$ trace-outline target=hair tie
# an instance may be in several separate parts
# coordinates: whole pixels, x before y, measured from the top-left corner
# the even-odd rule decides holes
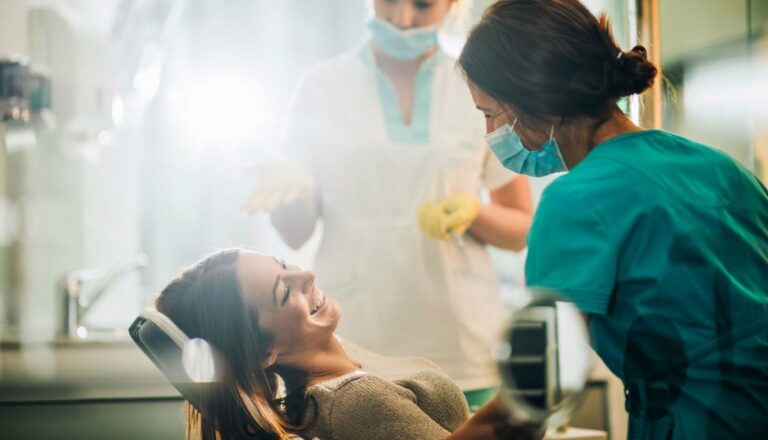
[[[613,59],[613,65],[615,70],[621,70],[623,66],[625,59],[623,59],[623,52],[619,49],[618,53],[615,59]]]

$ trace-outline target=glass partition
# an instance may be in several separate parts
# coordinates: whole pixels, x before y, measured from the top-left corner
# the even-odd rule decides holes
[[[768,19],[768,3],[764,0],[677,0],[673,2],[661,2],[661,27],[662,70],[665,78],[663,128],[722,149],[766,181],[766,128],[768,124],[768,108],[765,103],[768,96],[768,47],[765,30]]]
[[[142,2],[112,0],[99,2],[42,3],[32,1],[0,4],[8,13],[7,39],[0,53],[22,53],[27,59],[21,63],[49,83],[45,104],[24,124],[8,121],[2,124],[3,153],[0,161],[5,177],[0,188],[0,286],[4,289],[0,305],[0,333],[5,338],[49,339],[61,334],[74,335],[81,326],[107,334],[126,327],[150,296],[183,266],[220,247],[243,245],[282,255],[304,267],[310,267],[320,228],[311,243],[295,253],[282,244],[266,216],[246,216],[239,207],[254,180],[240,171],[241,164],[275,155],[282,127],[291,127],[284,118],[293,89],[307,67],[360,44],[369,7],[366,1],[233,1],[225,9],[212,0],[154,0]],[[592,0],[585,2],[595,13],[605,11],[611,18],[622,45],[629,45],[630,11],[625,1]],[[497,251],[493,256],[500,279],[510,285],[523,286],[522,270],[525,254]],[[458,53],[465,33],[491,1],[474,1],[460,26],[453,26],[445,42],[450,52]],[[551,179],[534,179],[534,200]]]

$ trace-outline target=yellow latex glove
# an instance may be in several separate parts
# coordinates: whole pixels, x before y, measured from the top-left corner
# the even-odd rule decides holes
[[[313,193],[315,181],[310,171],[298,163],[280,159],[245,165],[244,171],[257,177],[256,185],[242,205],[242,210],[250,214],[261,212],[269,213],[281,204],[290,204],[303,197],[308,197]]]
[[[447,198],[441,202],[439,206],[446,212],[445,226],[449,232],[460,236],[464,234],[480,213],[481,204],[477,197],[467,194],[457,194]]]
[[[429,202],[424,202],[420,208],[417,216],[419,227],[423,232],[431,237],[442,240],[448,240],[450,237],[449,233],[445,225],[446,214],[441,207]]]
[[[479,201],[476,197],[465,194],[457,194],[443,200],[443,201],[437,204],[433,204],[429,202],[424,202],[421,207],[418,214],[418,223],[421,230],[426,234],[434,238],[441,240],[446,240],[463,235],[475,219],[479,214],[481,205]]]

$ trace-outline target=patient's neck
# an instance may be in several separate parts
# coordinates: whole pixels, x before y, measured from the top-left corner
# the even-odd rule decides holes
[[[287,354],[281,363],[303,371],[306,375],[306,386],[314,385],[325,381],[330,380],[360,369],[361,364],[349,356],[339,340],[335,336],[331,336],[326,343],[312,347],[312,349],[304,350],[300,353],[291,354]]]

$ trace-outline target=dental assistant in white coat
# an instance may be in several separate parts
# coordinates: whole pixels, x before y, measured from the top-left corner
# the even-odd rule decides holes
[[[324,281],[323,290],[341,304],[347,318],[337,331],[368,349],[392,356],[419,355],[437,362],[464,391],[493,387],[498,381],[490,357],[501,317],[499,285],[484,245],[523,250],[533,211],[528,178],[509,172],[494,158],[483,139],[486,128],[452,59],[438,45],[436,32],[460,1],[448,0],[373,0],[374,17],[368,22],[369,34],[356,49],[311,68],[296,91],[284,141],[286,155],[292,162],[272,163],[260,168],[265,175],[244,207],[247,211],[271,211],[272,222],[288,245],[296,248],[306,243],[321,218],[325,226],[314,269]],[[490,202],[480,203],[482,188],[488,189]]]

